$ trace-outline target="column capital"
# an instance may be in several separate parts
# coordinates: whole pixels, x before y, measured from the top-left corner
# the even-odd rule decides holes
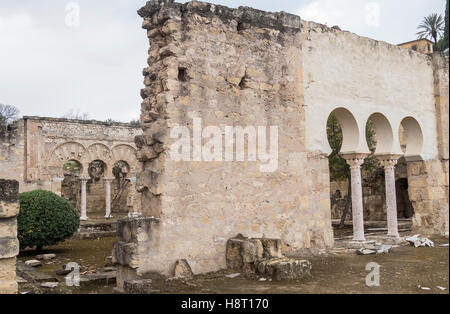
[[[105,181],[113,181],[116,179],[113,177],[107,177],[103,178]]]
[[[85,181],[86,182],[90,180],[90,178],[89,178],[82,177],[78,179],[81,181]]]
[[[387,169],[395,169],[393,168],[397,165],[398,161],[403,155],[395,154],[382,154],[384,155],[379,155],[375,156],[380,160],[381,165]]]
[[[347,163],[348,165],[349,163],[350,168],[355,169],[355,168],[359,169],[364,162],[365,158],[366,158],[370,155],[366,153],[343,153],[345,154],[341,154],[341,157],[345,159]]]

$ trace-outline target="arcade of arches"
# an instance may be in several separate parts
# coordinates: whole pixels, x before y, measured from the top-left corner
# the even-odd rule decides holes
[[[136,193],[136,175],[138,163],[136,157],[136,147],[134,143],[135,136],[142,134],[142,130],[124,123],[108,123],[93,121],[82,121],[52,118],[30,117],[25,117],[15,123],[7,141],[8,147],[0,168],[0,177],[20,181],[20,192],[38,189],[49,190],[68,199],[78,208],[82,220],[88,219],[90,214],[99,217],[111,218],[114,213],[123,214],[140,211],[140,195]]]

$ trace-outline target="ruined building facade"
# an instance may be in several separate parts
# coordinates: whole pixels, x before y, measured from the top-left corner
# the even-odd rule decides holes
[[[249,237],[281,238],[284,242],[284,251],[294,252],[303,248],[328,248],[333,246],[330,204],[330,183],[327,157],[331,151],[327,139],[326,124],[330,114],[337,116],[343,131],[344,141],[341,153],[351,166],[353,190],[353,215],[355,240],[364,241],[362,195],[360,166],[369,152],[365,136],[366,123],[370,119],[373,123],[378,140],[376,153],[386,171],[386,200],[390,236],[396,236],[395,169],[398,158],[406,159],[409,198],[414,208],[414,227],[425,233],[445,233],[448,229],[448,58],[438,54],[430,56],[311,22],[302,21],[300,17],[285,13],[269,13],[245,7],[236,9],[195,1],[182,4],[171,1],[153,0],[139,11],[150,42],[148,67],[144,69],[145,87],[142,91],[142,120],[143,135],[137,138],[138,159],[143,169],[137,176],[137,189],[142,195],[142,213],[147,217],[119,222],[119,242],[115,248],[116,262],[120,264],[118,282],[153,272],[171,275],[176,259],[186,259],[196,274],[224,269],[226,240],[240,234]],[[180,125],[188,127],[193,135],[195,119],[202,122],[202,127],[215,126],[278,126],[278,168],[272,172],[261,172],[262,162],[213,161],[207,162],[193,156],[191,161],[173,159],[170,152],[177,135],[171,134],[173,128]],[[402,150],[399,137],[400,128],[405,131],[406,149]],[[209,141],[205,137],[202,143],[191,142],[193,150]]]
[[[106,214],[107,208],[107,190],[110,189],[109,197],[112,211],[117,210],[128,212],[139,211],[139,207],[134,207],[135,199],[140,196],[135,193],[135,180],[138,163],[136,157],[136,148],[134,141],[135,136],[142,134],[140,128],[123,123],[111,123],[52,118],[32,117],[25,117],[10,125],[0,133],[0,178],[19,181],[20,192],[41,189],[51,191],[68,199],[81,211],[83,210],[83,188],[84,195],[86,215],[91,213],[100,214]],[[120,186],[113,169],[119,165],[122,169],[121,174],[125,184],[121,181]],[[101,164],[101,173],[95,174],[94,163]],[[70,167],[77,168],[72,173]]]

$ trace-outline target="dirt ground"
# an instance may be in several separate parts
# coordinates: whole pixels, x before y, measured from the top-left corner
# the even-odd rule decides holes
[[[224,277],[229,272],[223,272],[199,276],[187,283],[177,281],[155,285],[155,293],[195,294],[199,293],[238,294],[382,294],[448,294],[449,282],[449,248],[439,246],[448,243],[448,238],[434,238],[436,248],[415,248],[405,245],[392,249],[391,254],[381,255],[359,256],[352,251],[336,250],[326,256],[308,258],[312,264],[312,277],[298,282],[282,282],[260,281],[256,278],[249,279],[242,276],[232,279]],[[93,273],[98,269],[105,266],[105,258],[111,255],[111,248],[116,239],[111,238],[96,240],[69,240],[57,246],[47,248],[44,253],[56,253],[56,259],[43,265],[41,271],[50,275],[54,275],[56,269],[68,262],[78,262],[82,267],[82,272],[87,271]],[[63,280],[57,289],[44,291],[43,293],[68,293],[79,294],[92,293],[97,294],[114,293],[115,284],[89,284],[78,287],[66,287]],[[366,282],[366,276],[370,273],[366,269],[366,265],[372,262],[378,263],[380,267],[380,287],[367,287]],[[25,251],[18,257],[22,260],[31,259],[35,253],[31,251]],[[29,284],[20,284],[20,292],[26,292],[30,290]],[[417,286],[430,288],[432,290],[423,290]],[[448,289],[440,290],[438,286]]]

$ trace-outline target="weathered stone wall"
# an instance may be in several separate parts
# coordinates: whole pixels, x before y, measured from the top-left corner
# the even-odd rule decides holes
[[[409,194],[414,207],[415,213],[413,220],[413,227],[416,232],[420,232],[426,234],[443,234],[448,232],[449,211],[448,198],[448,180],[449,174],[448,165],[448,161],[433,160],[431,161],[413,161],[408,163],[408,172]]]
[[[424,139],[421,151],[418,155],[407,156],[408,166],[409,197],[413,204],[416,216],[413,221],[417,232],[427,233],[431,232],[444,233],[448,225],[448,145],[448,106],[449,102],[448,89],[449,80],[448,71],[448,58],[440,54],[427,55],[370,39],[312,22],[303,22],[302,43],[306,113],[306,146],[324,153],[330,152],[324,128],[330,113],[337,108],[345,108],[352,114],[356,121],[359,134],[354,150],[368,152],[365,136],[365,126],[370,116],[375,113],[382,113],[392,127],[393,142],[390,153],[402,153],[401,141],[407,141],[408,136],[401,126],[402,120],[410,116],[417,121]],[[417,160],[421,163],[420,167],[415,164]],[[415,169],[422,167],[424,171]]]
[[[196,274],[225,268],[225,254],[226,240],[240,233],[249,236],[256,235],[283,239],[294,250],[311,247],[329,247],[333,245],[330,211],[328,162],[325,156],[308,152],[305,143],[305,124],[302,73],[301,42],[301,26],[299,17],[283,13],[272,14],[248,8],[232,9],[199,2],[180,4],[168,1],[161,7],[154,1],[139,11],[151,42],[148,61],[150,66],[144,70],[146,88],[143,90],[142,121],[145,136],[137,141],[140,147],[138,156],[146,169],[138,175],[138,188],[143,194],[143,213],[161,219],[146,247],[139,261],[134,261],[133,266],[140,273],[155,271],[169,276],[176,259],[186,258]],[[257,162],[174,162],[169,157],[170,140],[168,134],[169,127],[177,125],[187,126],[192,130],[193,117],[201,118],[204,126],[279,126],[279,167],[274,173],[262,173]]]
[[[15,280],[16,276],[16,257],[19,252],[19,243],[17,237],[17,222],[16,217],[19,213],[19,203],[17,198],[19,186],[17,181],[6,180],[0,179],[0,294],[15,294],[19,290]]]
[[[309,149],[327,153],[331,152],[328,143],[325,128],[329,115],[337,108],[344,108],[351,112],[357,124],[357,143],[354,148],[359,152],[368,152],[365,129],[369,117],[375,113],[380,113],[387,119],[392,130],[393,140],[390,153],[402,153],[400,144],[399,131],[404,118],[411,117],[418,121],[425,140],[420,155],[423,160],[438,159],[438,135],[436,121],[436,110],[434,80],[434,70],[430,56],[383,42],[359,36],[355,34],[312,22],[302,21],[302,41],[304,89],[306,109],[306,144]]]
[[[0,177],[20,181],[20,192],[39,189],[48,190],[60,195],[62,194],[62,183],[64,179],[63,166],[67,161],[73,160],[79,162],[82,166],[82,172],[79,176],[89,178],[88,169],[89,163],[95,160],[102,160],[106,165],[105,177],[113,178],[112,168],[117,161],[125,161],[130,167],[129,178],[135,177],[137,161],[134,140],[135,136],[142,134],[142,130],[124,123],[108,123],[96,121],[85,121],[51,118],[26,117],[10,125],[7,130],[0,132]],[[105,188],[99,185],[104,183],[100,182],[91,188],[93,199],[89,200],[88,194],[88,211],[93,212],[105,212]],[[128,207],[127,203],[128,191],[126,191],[117,206],[125,206],[119,210],[127,212]],[[113,200],[118,191],[113,181],[111,194]],[[80,203],[76,199],[74,203]]]
[[[364,134],[367,121],[373,113],[381,113],[390,126],[383,134],[392,135],[392,143],[385,144],[379,153],[402,154],[399,132],[404,118],[411,117],[417,121],[424,139],[419,158],[431,163],[439,159],[439,153],[445,126],[439,126],[435,100],[436,80],[432,57],[314,23],[301,21],[299,17],[283,13],[269,13],[247,8],[234,9],[195,1],[183,4],[167,0],[152,0],[138,12],[144,19],[143,26],[150,41],[148,67],[143,70],[145,87],[141,93],[143,99],[141,119],[144,135],[135,139],[139,150],[137,155],[143,170],[138,174],[137,187],[142,196],[143,213],[152,219],[143,227],[140,220],[124,222],[130,230],[120,237],[115,254],[120,265],[119,276],[134,277],[151,271],[169,275],[177,259],[187,259],[195,273],[214,271],[225,267],[225,241],[239,233],[245,236],[263,236],[284,239],[286,248],[293,250],[309,247],[330,247],[333,243],[331,225],[329,177],[327,156],[330,152],[326,134],[326,123],[329,115],[335,108],[345,108],[355,117],[354,152],[361,153],[369,152]],[[192,161],[175,161],[170,158],[170,147],[175,140],[169,136],[170,130],[179,125],[188,127],[192,136],[194,118],[200,118],[204,126],[220,126],[222,130],[226,126],[279,126],[279,167],[274,173],[262,173],[257,162],[203,162],[191,155]],[[441,102],[441,112],[448,112],[448,97]],[[439,182],[435,190],[445,187],[445,182]],[[194,149],[201,144],[189,141]],[[412,198],[415,209],[420,205]]]

